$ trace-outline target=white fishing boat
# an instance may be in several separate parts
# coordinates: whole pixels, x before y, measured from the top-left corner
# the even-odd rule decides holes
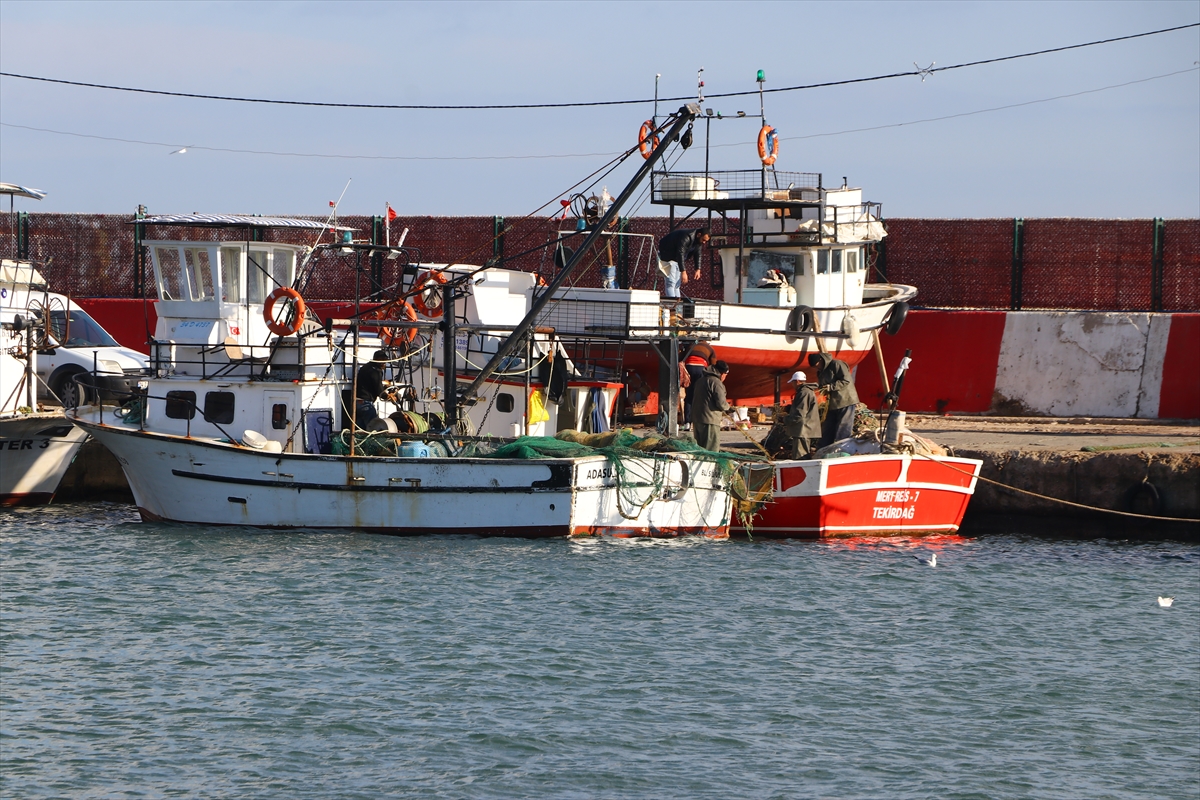
[[[728,535],[734,469],[728,458],[699,452],[650,452],[611,436],[601,448],[536,435],[560,427],[540,398],[541,414],[531,414],[534,395],[548,397],[561,348],[533,323],[542,307],[506,271],[450,270],[410,262],[412,250],[353,241],[351,231],[336,229],[345,240],[313,248],[262,241],[262,232],[277,227],[325,232],[331,225],[292,219],[188,215],[137,219],[139,225],[201,225],[245,232],[239,241],[220,234],[214,240],[146,240],[158,293],[158,319],[143,398],[120,408],[81,408],[74,421],[117,455],[143,519],[257,527],[356,529],[401,534],[434,533],[529,536],[610,534],[623,536]],[[347,259],[356,268],[375,257],[399,269],[398,297],[379,307],[358,304],[351,319],[319,322],[308,316],[298,289],[313,254]],[[355,402],[361,365],[381,349],[395,389],[383,398]],[[602,409],[609,405],[602,381],[573,369],[566,386],[588,393]],[[439,299],[439,312],[421,319],[405,298]],[[649,171],[647,162],[623,196]],[[684,109],[678,127],[696,112]],[[540,363],[548,366],[546,378],[534,370]]]
[[[51,502],[64,475],[87,437],[85,432],[75,427],[60,411],[40,410],[37,400],[37,341],[39,336],[28,308],[29,289],[42,283],[40,277],[30,261],[5,259],[0,264],[0,506],[39,505]]]

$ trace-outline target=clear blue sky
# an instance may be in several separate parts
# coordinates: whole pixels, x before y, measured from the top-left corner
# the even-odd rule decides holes
[[[22,2],[0,1],[0,67],[6,72],[149,89],[290,100],[392,104],[505,104],[652,98],[657,72],[662,96],[694,95],[697,69],[703,67],[707,94],[752,90],[757,69],[765,70],[768,88],[864,77],[1005,56],[1200,21],[1198,2],[680,3]],[[360,110],[294,107],[176,98],[56,85],[3,77],[0,85],[0,179],[46,190],[44,202],[17,201],[23,211],[126,213],[145,203],[152,212],[322,214],[352,178],[341,212],[378,215],[387,201],[402,214],[523,215],[550,201],[633,142],[650,104],[550,110]],[[892,217],[1200,217],[1200,27],[1149,38],[918,77],[767,95],[767,119],[781,134],[780,170],[823,172],[828,186],[847,178]],[[727,115],[743,109],[756,118],[712,124],[713,169],[756,168],[757,97],[712,100],[708,105]],[[1070,97],[933,122],[850,132],[1066,96]],[[683,154],[678,169],[703,169],[703,146]],[[633,172],[630,164],[605,180],[614,193]],[[250,151],[389,158],[320,158],[227,151]],[[647,204],[635,213],[663,213]]]

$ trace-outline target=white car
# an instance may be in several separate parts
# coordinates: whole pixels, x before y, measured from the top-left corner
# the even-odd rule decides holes
[[[120,403],[137,391],[137,382],[149,375],[149,361],[146,355],[121,345],[79,306],[61,295],[48,294],[46,305],[30,309],[35,325],[42,327],[41,316],[48,310],[51,328],[38,347],[37,369],[40,399],[60,402],[65,409],[101,400]]]

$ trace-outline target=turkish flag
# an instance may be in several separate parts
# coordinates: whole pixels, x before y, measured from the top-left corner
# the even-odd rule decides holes
[[[398,216],[394,209],[389,205],[387,208],[387,219],[389,222],[393,220]]]

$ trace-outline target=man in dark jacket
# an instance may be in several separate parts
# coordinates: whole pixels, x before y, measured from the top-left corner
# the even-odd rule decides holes
[[[724,382],[729,371],[727,363],[720,359],[713,366],[706,368],[695,391],[692,408],[692,417],[696,441],[703,448],[714,452],[719,451],[720,445],[719,432],[723,413],[729,410]]]
[[[700,255],[702,247],[711,239],[707,227],[698,229],[678,229],[669,233],[660,240],[658,256],[658,268],[665,278],[663,296],[667,298],[679,298],[681,294],[681,285],[689,282],[685,262],[690,259],[694,265],[694,279],[700,280]]]
[[[855,411],[859,401],[851,376],[849,368],[845,362],[831,358],[827,353],[817,353],[809,356],[809,365],[818,371],[818,387],[824,389],[828,398],[828,409],[822,427],[821,447],[832,443],[852,436]]]
[[[374,353],[373,360],[359,369],[356,382],[356,423],[359,429],[366,429],[378,416],[374,402],[388,391],[384,378],[384,368],[389,359],[387,352],[382,349]]]
[[[808,458],[811,454],[822,435],[821,422],[819,416],[816,396],[811,385],[807,384],[804,372],[796,371],[788,382],[796,386],[794,398],[787,415],[783,421],[784,428],[793,441],[791,456],[794,459]]]

